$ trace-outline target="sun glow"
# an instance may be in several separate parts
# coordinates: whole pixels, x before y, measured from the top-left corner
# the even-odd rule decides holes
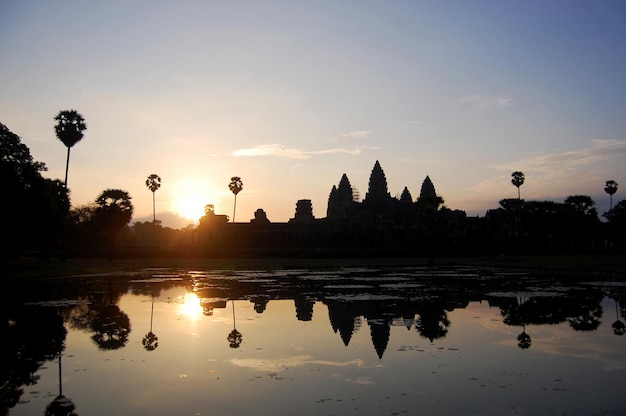
[[[204,208],[207,203],[201,195],[195,194],[191,194],[176,200],[177,210],[176,208],[178,214],[197,223],[200,218],[204,215]]]
[[[179,215],[193,221],[197,224],[199,220],[204,214],[205,206],[211,204],[216,205],[220,203],[219,194],[211,183],[201,178],[195,177],[187,177],[183,180],[177,181],[173,184],[171,194],[173,210]]]

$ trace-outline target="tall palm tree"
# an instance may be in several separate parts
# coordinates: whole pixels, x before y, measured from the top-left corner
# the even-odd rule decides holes
[[[235,221],[236,207],[236,203],[237,195],[243,188],[243,183],[240,177],[231,177],[231,180],[228,186],[231,191],[234,195],[235,196],[234,203],[233,220],[233,224]]]
[[[524,184],[525,178],[524,173],[520,171],[516,171],[511,174],[511,175],[513,179],[511,181],[513,185],[517,187],[518,193],[518,199],[521,199],[520,191],[520,187]]]
[[[54,118],[57,122],[55,128],[56,136],[67,148],[67,155],[65,177],[65,188],[67,188],[69,163],[70,157],[70,149],[83,138],[83,131],[88,128],[82,115],[75,110],[63,110]]]
[[[610,181],[606,181],[604,191],[610,195],[610,209],[612,209],[612,197],[617,191],[618,187],[618,183],[613,180],[608,180]]]
[[[153,223],[157,222],[156,221],[155,206],[155,192],[160,188],[161,184],[161,178],[156,174],[152,174],[147,177],[147,178],[145,183],[147,187],[153,194]]]

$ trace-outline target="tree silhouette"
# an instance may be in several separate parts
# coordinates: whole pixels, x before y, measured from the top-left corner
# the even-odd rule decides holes
[[[604,190],[610,197],[610,209],[612,209],[613,208],[612,197],[617,191],[618,187],[618,183],[613,180],[608,180],[610,181],[606,181]]]
[[[147,177],[145,184],[148,188],[153,194],[153,243],[155,243],[156,237],[156,217],[155,196],[155,192],[160,188],[161,184],[161,178],[156,174],[152,174]]]
[[[156,174],[152,174],[147,177],[145,184],[148,188],[153,194],[153,221],[156,221],[155,206],[155,192],[160,188],[161,184],[161,178]]]
[[[59,112],[54,119],[58,122],[55,127],[56,136],[67,148],[67,155],[65,175],[65,179],[64,184],[67,189],[70,154],[71,148],[83,138],[83,131],[88,128],[82,115],[75,110],[64,110]]]
[[[112,252],[114,236],[131,220],[133,211],[133,206],[131,202],[131,198],[127,192],[119,189],[107,189],[100,194],[96,200],[96,206],[93,216],[93,221],[98,231],[108,236],[109,240],[109,246],[110,252]]]
[[[228,186],[231,191],[234,195],[234,204],[233,219],[233,223],[235,222],[236,206],[237,195],[243,188],[243,183],[240,177],[234,176],[235,177],[231,177],[231,180]]]
[[[520,171],[516,171],[511,174],[511,175],[513,179],[511,181],[513,185],[517,187],[518,193],[518,199],[521,199],[520,191],[520,187],[524,184],[525,178],[524,173]]]

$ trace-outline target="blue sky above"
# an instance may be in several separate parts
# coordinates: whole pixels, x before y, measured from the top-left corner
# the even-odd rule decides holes
[[[392,195],[400,194],[405,186],[417,197],[423,179],[428,174],[448,207],[479,216],[505,198],[518,196],[509,176],[516,169],[527,174],[521,197],[562,201],[567,195],[582,194],[595,198],[600,214],[608,209],[608,196],[603,191],[605,180],[615,179],[621,186],[613,200],[620,201],[626,185],[626,47],[626,4],[622,1],[512,1],[318,1],[211,2],[205,1],[18,2],[0,0],[0,120],[24,140],[37,160],[47,163],[49,177],[63,178],[66,151],[54,135],[54,116],[62,109],[77,109],[89,124],[84,139],[72,149],[69,182],[74,206],[89,203],[105,188],[122,188],[132,195],[137,219],[152,216],[152,196],[143,183],[149,174],[158,173],[164,182],[157,194],[157,213],[184,212],[213,203],[218,213],[232,215],[233,197],[227,186],[231,176],[241,176],[245,185],[237,200],[237,221],[249,221],[257,208],[263,208],[272,222],[293,218],[297,199],[312,199],[315,217],[325,217],[328,194],[344,172],[364,197],[373,164],[379,159]]]

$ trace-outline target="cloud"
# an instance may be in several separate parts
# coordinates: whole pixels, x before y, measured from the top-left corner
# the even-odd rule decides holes
[[[588,166],[608,157],[626,153],[626,140],[614,140],[594,139],[590,147],[571,151],[533,156],[502,164],[493,165],[491,168],[505,171],[522,170],[546,173],[557,172],[561,172],[582,166]]]
[[[591,189],[598,187],[615,172],[621,170],[621,164],[626,151],[626,140],[614,140],[596,139],[591,141],[591,145],[581,149],[525,157],[509,162],[492,165],[487,167],[502,172],[497,177],[484,180],[470,189],[477,194],[505,195],[507,189],[511,189],[510,176],[511,172],[519,170],[525,173],[526,178],[525,189],[533,188],[531,198],[565,195],[575,193],[589,193]]]
[[[510,97],[500,96],[488,96],[477,94],[473,94],[461,98],[459,102],[464,105],[468,105],[482,111],[493,110],[499,110],[507,108],[513,106],[513,101]]]
[[[370,149],[378,149],[375,147],[354,147],[353,149],[335,148],[313,151],[307,151],[299,149],[288,148],[280,144],[264,144],[253,147],[239,149],[231,152],[231,156],[240,157],[269,156],[296,159],[307,159],[313,156],[324,155],[338,153],[342,153],[354,155],[359,155],[363,150]]]
[[[368,136],[372,132],[368,130],[362,130],[360,131],[354,131],[342,134],[341,135],[340,137],[345,138],[364,138]]]

